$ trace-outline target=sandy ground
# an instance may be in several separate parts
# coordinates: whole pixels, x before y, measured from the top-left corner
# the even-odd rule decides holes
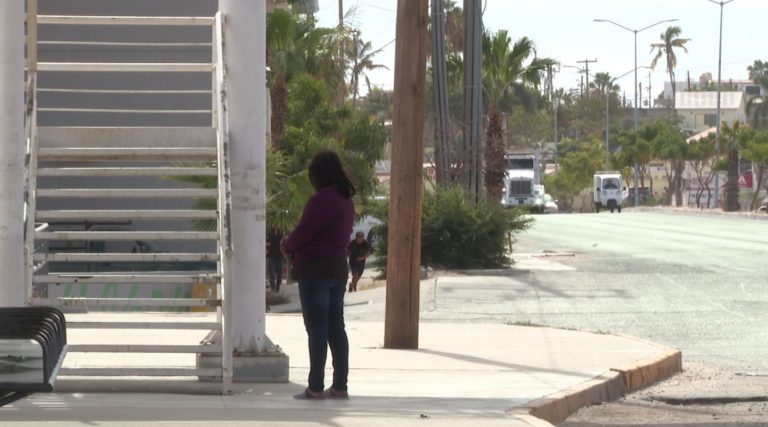
[[[560,427],[653,426],[677,427],[696,426],[714,427],[718,426],[763,427],[768,426],[768,372],[754,372],[717,367],[698,363],[685,363],[683,372],[666,381],[625,397],[615,402],[583,408],[558,426]]]

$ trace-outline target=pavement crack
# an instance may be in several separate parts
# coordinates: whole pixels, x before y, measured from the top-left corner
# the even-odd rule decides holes
[[[713,405],[728,404],[743,403],[768,402],[768,396],[722,396],[700,397],[682,397],[660,396],[651,396],[644,399],[653,402],[660,402],[671,405],[685,406],[702,405]]]

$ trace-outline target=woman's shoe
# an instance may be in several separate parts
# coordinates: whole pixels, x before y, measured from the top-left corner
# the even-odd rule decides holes
[[[327,388],[323,393],[324,397],[330,399],[349,399],[349,395],[348,392],[344,391],[339,391],[332,388]]]
[[[302,392],[293,396],[295,399],[308,400],[324,400],[324,392],[316,392],[311,390],[308,388]]]

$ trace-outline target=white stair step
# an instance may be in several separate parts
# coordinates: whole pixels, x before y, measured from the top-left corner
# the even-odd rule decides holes
[[[41,222],[67,220],[87,220],[92,221],[115,220],[161,219],[165,220],[170,219],[215,219],[219,216],[216,211],[206,210],[38,210],[36,214],[37,221]]]
[[[69,241],[73,240],[92,241],[106,241],[161,240],[165,241],[170,240],[188,241],[189,240],[217,240],[219,236],[218,232],[169,231],[64,231],[54,232],[44,231],[35,233],[36,240],[46,240]]]
[[[130,353],[185,353],[210,354],[221,353],[221,347],[215,344],[203,345],[167,345],[145,344],[69,344],[68,347],[69,352]]]
[[[78,147],[85,148],[134,148],[138,147],[155,148],[175,148],[179,147],[198,148],[210,148],[216,150],[216,129],[209,127],[38,127],[38,133],[39,145],[41,149]]]
[[[53,71],[58,72],[185,72],[183,73],[198,72],[211,73],[213,70],[213,64],[207,63],[97,63],[75,62],[37,62],[37,68],[39,72],[49,72]]]
[[[72,262],[92,261],[99,262],[117,262],[121,261],[132,262],[152,262],[156,261],[173,262],[218,261],[220,257],[215,253],[74,253],[59,252],[55,253],[35,253],[32,258],[36,261],[44,261],[53,262],[57,261]]]
[[[169,17],[147,16],[94,16],[62,15],[37,15],[37,23],[44,25],[119,25],[146,26],[154,25],[169,26],[212,26],[215,20],[210,17]]]
[[[186,377],[190,376],[213,377],[220,377],[222,373],[222,369],[202,368],[166,367],[161,368],[153,367],[107,368],[106,367],[62,367],[58,376],[121,377],[129,376],[134,377]]]
[[[218,172],[216,168],[208,167],[201,168],[187,167],[104,167],[100,168],[38,168],[38,176],[53,177],[59,177],[82,176],[95,177],[118,176],[124,177],[128,176],[132,177],[137,176],[217,176]]]
[[[67,321],[66,325],[68,329],[138,329],[142,330],[153,329],[184,330],[221,330],[221,324],[214,322],[125,322],[115,321],[111,322],[107,321]]]
[[[215,282],[215,275],[187,274],[111,274],[89,273],[82,273],[38,275],[33,276],[33,283],[100,283],[123,284],[139,284],[143,283],[160,284],[189,284]]]
[[[55,107],[40,107],[37,112],[72,113],[105,114],[170,114],[174,115],[187,114],[212,114],[212,110],[206,109],[137,109],[83,108]]]
[[[191,299],[151,298],[50,298],[32,298],[33,305],[76,307],[126,306],[167,307],[216,307],[221,305],[220,300]]]
[[[193,188],[175,189],[83,189],[61,188],[57,189],[51,188],[49,189],[38,189],[36,192],[38,197],[75,198],[216,198],[218,195],[218,189]]]
[[[73,88],[60,88],[38,87],[38,93],[98,94],[123,95],[140,95],[144,94],[155,95],[189,95],[202,94],[207,95],[213,92],[208,89],[95,89]],[[154,46],[158,47],[163,46],[171,47],[178,46],[188,46],[201,47],[210,46],[210,43],[121,43],[99,42],[81,42],[65,41],[61,42],[51,41],[46,42],[39,42],[39,45],[47,44],[54,45],[97,45],[102,46],[106,45],[123,46]],[[150,129],[148,128],[136,128],[139,129]],[[95,129],[89,127],[84,129]]]
[[[216,158],[218,151],[214,148],[164,148],[130,147],[118,148],[88,147],[76,147],[72,148],[39,148],[38,153],[39,160],[55,161],[53,160],[66,161],[84,160],[97,161],[175,161],[210,160]]]

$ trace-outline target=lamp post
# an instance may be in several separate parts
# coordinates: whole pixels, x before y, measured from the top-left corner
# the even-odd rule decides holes
[[[637,34],[660,24],[664,23],[677,21],[677,19],[669,19],[663,20],[639,29],[632,29],[611,20],[605,19],[594,19],[593,22],[604,22],[612,24],[618,27],[631,32],[634,34],[634,94],[633,117],[633,129],[637,129],[638,119],[638,101],[637,54]],[[637,161],[634,166],[635,172],[634,206],[637,207],[639,203],[638,192],[639,194],[639,166]]]
[[[721,127],[721,76],[722,54],[722,39],[723,17],[723,7],[734,0],[722,1],[708,0],[711,2],[720,6],[719,40],[718,63],[718,74],[717,97],[717,120],[715,146],[715,154],[716,158],[719,157],[720,151]],[[715,207],[719,207],[719,191],[720,187],[719,182],[719,173],[715,171],[715,182],[714,197]]]
[[[637,72],[637,68],[633,69],[617,77],[610,79],[606,88],[605,94],[606,102],[606,111],[605,146],[605,160],[606,170],[610,170],[610,160],[609,153],[610,155],[609,144],[610,131],[609,129],[610,123],[609,118],[610,120],[610,102],[609,104],[611,89],[615,82],[633,72]],[[642,66],[638,68],[651,68],[646,66]]]

